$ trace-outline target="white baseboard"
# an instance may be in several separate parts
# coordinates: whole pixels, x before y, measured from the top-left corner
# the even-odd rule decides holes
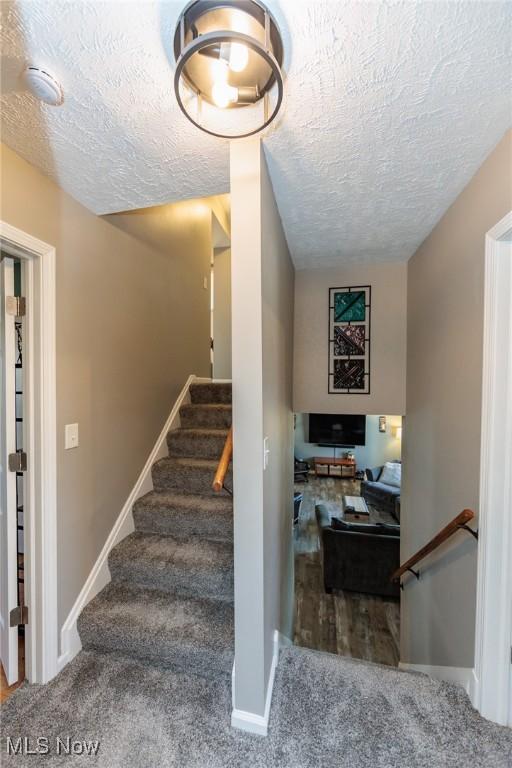
[[[474,708],[480,711],[480,684],[479,679],[474,668],[471,672],[471,676],[469,684],[469,688],[468,693],[472,704]]]
[[[234,693],[233,696],[233,706],[231,718],[231,723],[232,727],[262,736],[267,736],[275,674],[279,658],[279,650],[281,646],[285,644],[279,631],[275,629],[273,641],[273,655],[267,688],[264,714],[260,715],[242,710],[236,709],[234,705]],[[234,692],[235,678],[235,665],[232,674],[233,693]]]
[[[471,689],[473,684],[474,670],[471,668],[440,666],[422,665],[405,663],[399,662],[399,669],[406,671],[413,671],[420,672],[436,679],[456,684],[462,686],[467,693],[471,695]]]
[[[168,455],[166,438],[169,431],[179,426],[179,408],[189,399],[189,387],[194,382],[207,380],[191,375],[180,393],[158,438],[106,541],[104,546],[72,608],[61,629],[61,654],[57,659],[58,672],[81,650],[81,644],[77,629],[77,620],[84,607],[110,582],[111,578],[108,566],[108,556],[113,547],[134,531],[132,508],[136,500],[153,489],[151,470],[152,466],[158,459]]]

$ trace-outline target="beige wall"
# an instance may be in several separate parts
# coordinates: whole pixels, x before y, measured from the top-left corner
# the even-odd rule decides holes
[[[294,383],[294,411],[299,412],[387,414],[405,414],[406,311],[407,301],[407,264],[391,263],[386,265],[353,266],[325,269],[300,270],[296,272],[295,289]],[[328,322],[329,288],[351,285],[371,285],[371,392],[367,395],[328,394]]]
[[[402,558],[408,557],[466,506],[478,512],[483,319],[484,234],[512,208],[511,177],[511,135],[509,131],[408,263],[408,313],[407,414],[404,432],[402,514]],[[401,657],[403,662],[440,666],[473,667],[474,651],[477,544],[469,535],[459,534],[423,564],[421,580],[409,579],[402,597]]]
[[[161,253],[90,213],[7,147],[1,147],[2,219],[56,247],[57,333],[57,381],[58,599],[60,628],[92,568],[188,374],[209,375],[209,293],[202,288],[203,275],[209,271],[211,213],[208,209],[204,218],[191,211],[177,222],[178,245]],[[64,424],[79,422],[80,444],[77,449],[63,451]]]
[[[213,338],[214,343],[213,356],[213,377],[217,379],[232,379],[232,344],[231,321],[231,248],[214,248],[213,266],[214,280]]]
[[[273,630],[291,633],[293,593],[292,510],[292,445],[291,358],[293,330],[293,270],[259,139],[231,143],[231,200],[234,438],[235,626],[235,708],[259,715],[264,713],[272,653]],[[270,455],[268,469],[263,468],[263,437],[268,435]]]

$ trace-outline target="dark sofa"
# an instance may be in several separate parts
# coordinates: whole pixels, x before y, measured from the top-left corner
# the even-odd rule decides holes
[[[325,591],[329,592],[333,589],[346,590],[376,595],[398,597],[400,585],[390,582],[390,575],[400,566],[400,526],[387,524],[363,525],[347,523],[332,517],[328,509],[320,503],[316,507],[316,516],[320,531]]]
[[[371,505],[381,510],[388,512],[393,515],[398,522],[400,522],[400,497],[401,491],[400,487],[385,484],[379,481],[384,466],[364,470],[367,478],[361,482],[361,496]]]

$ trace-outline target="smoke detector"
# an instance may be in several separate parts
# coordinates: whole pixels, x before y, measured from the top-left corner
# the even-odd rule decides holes
[[[64,100],[64,96],[62,87],[58,81],[50,74],[46,71],[36,66],[29,65],[24,72],[24,79],[27,86],[30,91],[35,97],[49,105],[56,106],[60,106]]]

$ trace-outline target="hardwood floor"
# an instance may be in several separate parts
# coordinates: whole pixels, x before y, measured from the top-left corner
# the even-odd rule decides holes
[[[25,678],[25,645],[23,636],[19,636],[18,641],[18,680],[19,681],[8,687],[3,667],[0,663],[0,704],[7,700],[12,693],[22,684]]]
[[[310,476],[310,482],[296,484],[296,490],[304,494],[299,521],[294,530],[295,548],[295,592],[296,608],[294,641],[297,645],[397,667],[399,660],[400,605],[398,600],[350,592],[335,591],[331,594],[326,594],[323,585],[318,529],[315,516],[315,504],[319,501],[341,504],[342,495],[359,495],[360,485],[358,481],[333,478]]]

